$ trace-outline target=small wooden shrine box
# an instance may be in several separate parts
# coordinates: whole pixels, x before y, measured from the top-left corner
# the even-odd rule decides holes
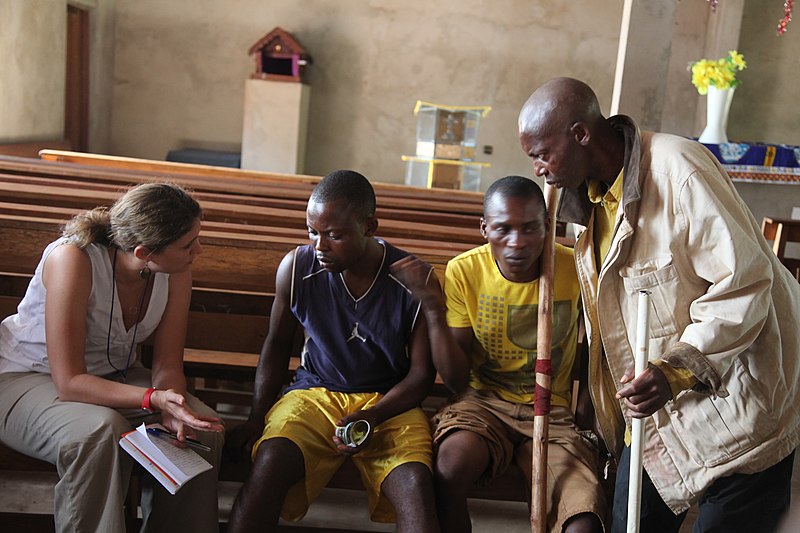
[[[281,28],[277,26],[249,48],[249,55],[255,55],[256,71],[250,78],[282,81],[305,82],[305,75],[306,67],[312,63],[312,58],[298,41],[292,35]]]

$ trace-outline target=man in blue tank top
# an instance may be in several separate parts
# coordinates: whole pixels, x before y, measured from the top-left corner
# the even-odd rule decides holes
[[[298,522],[348,455],[352,458],[365,483],[373,521],[397,523],[397,531],[418,532],[438,531],[432,483],[431,436],[428,420],[419,406],[434,380],[426,322],[418,319],[419,305],[405,286],[389,274],[390,265],[408,254],[373,236],[377,228],[374,191],[366,178],[354,171],[340,170],[327,175],[313,191],[307,207],[307,224],[311,243],[286,254],[279,267],[268,335],[259,360],[252,410],[249,419],[228,438],[232,446],[252,446],[253,467],[233,506],[228,532],[276,530],[279,517]],[[283,391],[297,327],[303,327],[305,340],[295,380]],[[336,428],[358,420],[366,421],[370,430],[362,443],[347,443],[336,434]]]

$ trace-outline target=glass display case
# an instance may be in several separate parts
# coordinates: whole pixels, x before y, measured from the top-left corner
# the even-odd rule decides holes
[[[480,121],[490,110],[490,106],[445,106],[418,101],[413,112],[417,117],[416,148],[416,156],[440,159],[469,160],[474,160]]]
[[[419,100],[416,104],[414,112],[417,118],[416,141],[416,156],[401,156],[407,165],[406,169],[405,184],[414,186],[447,188],[479,191],[482,167],[488,167],[490,163],[474,162],[480,122],[492,108],[488,106],[451,106],[434,104]]]
[[[445,159],[436,159],[404,155],[402,158],[406,163],[405,185],[430,188],[432,187],[476,191],[480,189],[482,167],[488,167],[490,163]]]

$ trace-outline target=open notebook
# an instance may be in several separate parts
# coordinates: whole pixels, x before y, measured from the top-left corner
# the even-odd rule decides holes
[[[148,428],[165,429],[156,423],[146,426],[142,424],[134,430],[123,434],[119,442],[121,447],[156,478],[171,494],[175,494],[186,482],[199,474],[212,468],[211,464],[190,448],[179,448],[170,439],[148,432]]]

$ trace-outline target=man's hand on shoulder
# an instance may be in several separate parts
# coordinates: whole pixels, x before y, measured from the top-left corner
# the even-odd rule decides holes
[[[420,300],[430,292],[427,285],[428,279],[431,273],[432,267],[414,256],[409,255],[397,261],[390,266],[391,273],[399,280]]]
[[[418,299],[426,309],[435,309],[440,310],[444,308],[443,298],[440,287],[431,266],[424,262],[413,256],[407,256],[397,261],[390,266],[390,270],[393,275],[410,290],[414,297]]]

